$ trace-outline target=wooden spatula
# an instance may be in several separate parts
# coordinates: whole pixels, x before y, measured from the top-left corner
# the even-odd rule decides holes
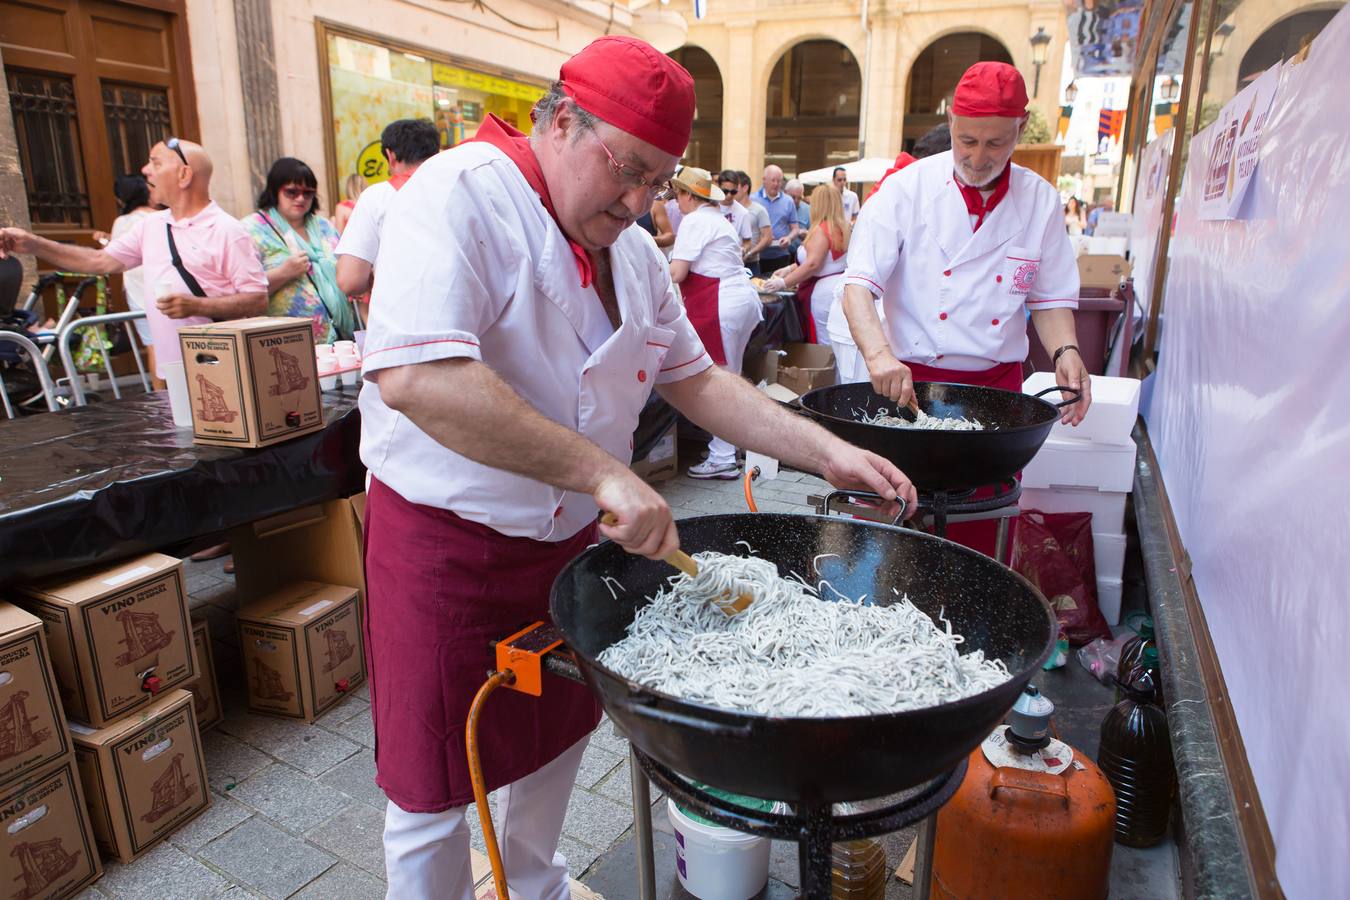
[[[749,594],[739,594],[733,599],[728,592],[713,603],[729,617],[741,612],[753,602],[753,597]],[[663,561],[683,572],[691,578],[697,577],[699,571],[697,562],[685,552],[677,549],[665,557]],[[605,524],[612,527],[618,525],[618,519],[611,513],[605,512],[600,520]]]

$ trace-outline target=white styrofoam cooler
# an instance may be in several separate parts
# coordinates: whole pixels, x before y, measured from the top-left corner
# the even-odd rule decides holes
[[[1019,504],[1020,508],[1052,513],[1075,512],[1090,512],[1092,516],[1092,530],[1095,542],[1097,535],[1112,535],[1123,534],[1126,493],[1122,492],[1099,491],[1093,488],[1031,488],[1024,485]]]
[[[1119,624],[1122,599],[1123,584],[1121,578],[1103,578],[1098,576],[1097,583],[1098,607],[1107,623],[1114,626]]]
[[[1138,379],[1091,375],[1091,392],[1092,402],[1083,421],[1077,426],[1066,425],[1057,421],[1050,434],[1051,439],[1121,445],[1132,444],[1131,434],[1137,417],[1141,383]],[[1056,385],[1055,372],[1034,372],[1024,381],[1024,393],[1033,394]],[[1043,399],[1058,402],[1059,394],[1049,394]]]
[[[1095,572],[1098,580],[1106,579],[1119,581],[1122,577],[1126,546],[1126,536],[1122,534],[1094,534],[1093,539]]]
[[[1132,443],[1120,445],[1061,440],[1051,437],[1046,441],[1033,459],[1023,470],[1022,485],[1026,488],[1044,488],[1079,487],[1127,493],[1132,489],[1135,464],[1136,446]]]

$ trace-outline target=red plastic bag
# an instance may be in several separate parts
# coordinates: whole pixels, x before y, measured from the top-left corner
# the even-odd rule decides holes
[[[1099,637],[1111,639],[1110,629],[1098,607],[1090,512],[1050,513],[1025,509],[1020,512],[1011,567],[1030,581],[1044,594],[1056,612],[1061,634],[1077,647]]]

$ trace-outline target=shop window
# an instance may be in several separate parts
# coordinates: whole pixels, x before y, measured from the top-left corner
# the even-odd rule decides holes
[[[150,148],[171,134],[172,124],[167,91],[160,88],[104,83],[102,90],[103,108],[108,137],[112,169],[114,176],[139,171],[148,158]]]
[[[80,149],[81,141],[77,118],[73,79],[60,75],[14,71],[7,71],[7,83],[14,122],[20,163],[24,177],[30,217],[34,225],[70,225],[87,227],[91,225],[90,206]]]

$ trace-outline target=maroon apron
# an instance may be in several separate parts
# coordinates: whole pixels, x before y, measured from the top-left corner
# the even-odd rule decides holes
[[[939,368],[911,362],[907,362],[915,382],[946,382],[1022,392],[1022,363],[1003,363],[983,371],[964,371]],[[995,557],[998,520],[979,521],[948,524],[947,538],[991,557]],[[992,497],[995,493],[992,487],[978,489],[973,497],[980,499]],[[1011,548],[1017,520],[1015,516],[1010,523],[1007,546]]]
[[[365,520],[367,597],[365,635],[376,742],[377,783],[394,803],[408,812],[435,813],[473,802],[465,749],[465,725],[471,701],[495,662],[488,644],[536,621],[548,621],[548,592],[558,573],[597,538],[594,525],[569,539],[554,543],[509,536],[441,509],[412,503],[374,478],[369,486]],[[538,770],[596,728],[601,708],[585,686],[546,674],[542,698],[499,689],[487,702],[478,726],[486,788],[491,791]]]
[[[819,278],[812,276],[799,283],[796,290],[797,310],[805,342],[810,343],[821,343],[816,331],[815,320],[812,311],[812,297]],[[829,343],[828,338],[825,342]]]
[[[727,362],[722,336],[719,304],[720,280],[696,274],[690,271],[681,283],[681,293],[687,316],[715,364],[725,367]]]

